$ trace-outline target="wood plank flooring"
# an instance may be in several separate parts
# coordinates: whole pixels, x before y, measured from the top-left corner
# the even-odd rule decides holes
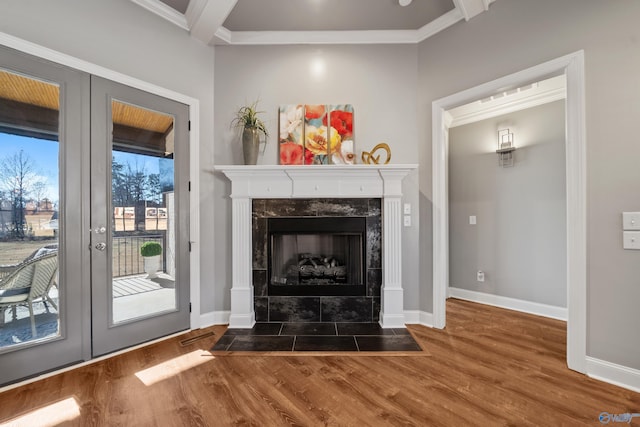
[[[448,325],[445,331],[414,325],[407,327],[426,352],[386,355],[380,353],[319,355],[298,353],[288,356],[255,353],[249,354],[211,355],[208,351],[225,330],[222,326],[199,330],[21,387],[0,394],[0,425],[139,426],[226,426],[231,425],[296,426],[475,426],[516,425],[520,426],[599,425],[598,417],[601,412],[617,413],[640,412],[640,394],[591,379],[567,369],[565,359],[565,326],[563,322],[457,300],[448,300]],[[212,330],[216,334],[181,347],[180,341]],[[640,425],[636,417],[630,425]]]

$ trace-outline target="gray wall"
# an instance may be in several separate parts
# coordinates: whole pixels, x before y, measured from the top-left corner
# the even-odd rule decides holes
[[[215,164],[242,164],[242,156],[236,132],[229,127],[236,109],[259,98],[271,138],[264,155],[259,157],[258,164],[278,164],[277,148],[278,106],[284,104],[336,104],[351,103],[354,107],[354,128],[357,160],[363,150],[368,150],[380,142],[386,142],[392,147],[392,163],[416,163],[418,148],[416,105],[417,65],[417,46],[261,46],[257,47],[215,46]],[[231,278],[231,205],[228,195],[230,191],[226,178],[218,174],[215,184],[215,226],[216,246],[215,251],[216,310],[228,310]],[[414,226],[403,229],[403,283],[405,290],[405,309],[418,310],[419,281],[418,270],[418,207],[417,172],[413,172],[404,182],[405,201],[413,204]],[[317,61],[324,61],[325,73],[319,76],[313,73],[312,68]]]
[[[424,198],[431,199],[431,103],[435,100],[581,49],[585,51],[586,77],[587,201],[587,277],[588,297],[587,355],[640,370],[640,352],[637,329],[640,324],[640,282],[640,252],[622,250],[621,211],[640,211],[640,170],[637,166],[640,150],[637,140],[637,124],[640,113],[640,36],[640,2],[633,0],[606,1],[598,0],[498,0],[484,13],[465,23],[459,23],[419,44],[419,77],[418,116],[420,120],[420,191]],[[423,213],[421,217],[421,248],[432,245],[428,216]],[[425,283],[420,296],[432,293],[432,283]],[[422,309],[431,311],[431,303],[423,298]]]
[[[450,255],[449,286],[566,308],[566,220],[565,139],[564,100],[449,129],[449,242]],[[500,168],[495,151],[497,147],[497,130],[507,128],[513,133],[516,147],[513,167]],[[485,272],[485,282],[478,282],[475,277],[478,270]],[[468,218],[476,215],[477,225],[471,225]]]
[[[162,87],[199,99],[201,115],[200,128],[201,235],[191,238],[201,244],[202,261],[201,312],[213,311],[213,268],[210,258],[214,245],[211,217],[206,214],[213,211],[212,176],[209,172],[213,164],[213,122],[213,78],[214,54],[213,49],[191,38],[187,32],[141,8],[128,0],[59,0],[54,2],[33,0],[3,0],[0,14],[0,31]]]

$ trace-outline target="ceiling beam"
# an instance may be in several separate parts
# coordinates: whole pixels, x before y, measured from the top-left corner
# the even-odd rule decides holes
[[[133,2],[189,31],[191,36],[208,45],[218,44],[247,45],[291,44],[374,44],[397,43],[418,43],[463,19],[467,21],[488,9],[493,0],[453,0],[455,8],[417,30],[357,31],[231,31],[222,26],[239,0],[191,0],[184,16],[158,0],[130,0]]]
[[[192,36],[206,44],[212,44],[217,32],[222,26],[236,4],[238,0],[191,0],[195,3],[192,11],[187,10],[188,19],[190,20],[191,34]],[[189,9],[192,9],[190,4]]]
[[[494,0],[453,0],[456,9],[460,10],[466,21],[467,21],[481,13],[487,11],[490,5]]]

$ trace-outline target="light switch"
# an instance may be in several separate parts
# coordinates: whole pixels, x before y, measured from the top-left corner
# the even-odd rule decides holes
[[[623,249],[629,249],[640,250],[640,231],[623,231]]]
[[[473,216],[469,216],[469,224],[472,225],[476,225],[476,217],[474,214]]]
[[[406,227],[410,227],[411,225],[411,216],[407,215],[405,215],[404,218],[404,226]]]
[[[411,204],[409,203],[405,203],[404,206],[404,215],[410,215],[411,213]]]
[[[640,212],[623,212],[623,230],[640,230]]]

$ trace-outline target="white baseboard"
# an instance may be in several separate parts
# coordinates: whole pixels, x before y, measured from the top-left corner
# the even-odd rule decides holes
[[[201,314],[200,319],[200,324],[202,328],[215,325],[225,325],[229,324],[229,320],[231,312],[229,311],[216,311],[212,312]]]
[[[592,378],[602,381],[640,393],[640,370],[638,370],[587,356],[586,358],[587,366],[587,375]]]
[[[404,310],[404,318],[405,324],[419,324],[424,326],[433,327],[433,314],[427,312],[416,310]]]
[[[448,287],[448,296],[464,300],[490,305],[498,307],[527,313],[555,319],[560,320],[567,321],[568,315],[567,308],[554,306],[506,297],[458,288],[452,287]]]

